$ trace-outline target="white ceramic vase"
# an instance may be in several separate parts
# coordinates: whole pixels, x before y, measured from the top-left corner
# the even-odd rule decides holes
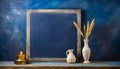
[[[82,50],[82,53],[84,61],[83,63],[90,63],[89,59],[91,54],[91,49],[89,47],[88,42],[89,40],[88,39],[84,39],[84,46]]]
[[[75,50],[72,49],[70,49],[66,51],[67,58],[66,59],[67,63],[75,63],[76,62],[76,58],[73,52]]]

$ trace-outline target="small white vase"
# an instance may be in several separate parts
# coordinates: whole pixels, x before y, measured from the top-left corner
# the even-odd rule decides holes
[[[90,63],[89,59],[91,54],[91,51],[88,44],[88,39],[84,39],[84,46],[82,50],[82,53],[84,60],[83,64],[84,63]]]
[[[75,50],[72,49],[70,49],[66,51],[67,58],[66,59],[67,63],[75,63],[76,62],[76,58],[73,52]]]

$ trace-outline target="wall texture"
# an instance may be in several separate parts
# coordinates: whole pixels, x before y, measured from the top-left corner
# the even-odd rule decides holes
[[[0,0],[0,60],[14,60],[19,51],[22,50],[25,52],[26,44],[26,10],[29,9],[81,9],[82,11],[82,25],[87,22],[87,20],[91,21],[94,17],[96,19],[95,22],[95,26],[93,31],[90,37],[89,44],[92,50],[91,59],[89,59],[94,61],[103,60],[120,60],[120,52],[119,54],[120,48],[120,1],[118,0],[78,0]]]

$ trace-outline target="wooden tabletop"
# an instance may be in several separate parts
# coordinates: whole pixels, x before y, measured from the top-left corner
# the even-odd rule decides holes
[[[14,61],[0,61],[0,67],[73,67],[77,68],[82,67],[120,67],[120,61],[102,61],[96,62],[92,62],[89,64],[77,63],[71,64],[64,62],[30,62],[29,64],[21,65],[14,64]]]

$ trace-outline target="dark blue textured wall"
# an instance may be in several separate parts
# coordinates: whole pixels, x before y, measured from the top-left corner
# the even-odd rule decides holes
[[[22,50],[25,52],[26,40],[26,10],[29,9],[81,9],[82,11],[82,15],[81,20],[82,18],[82,24],[86,23],[87,20],[91,21],[94,17],[96,19],[95,22],[95,26],[93,31],[90,37],[89,44],[92,50],[91,60],[120,60],[120,55],[119,50],[120,52],[120,1],[118,0],[0,0],[0,60],[14,60],[19,51]]]

